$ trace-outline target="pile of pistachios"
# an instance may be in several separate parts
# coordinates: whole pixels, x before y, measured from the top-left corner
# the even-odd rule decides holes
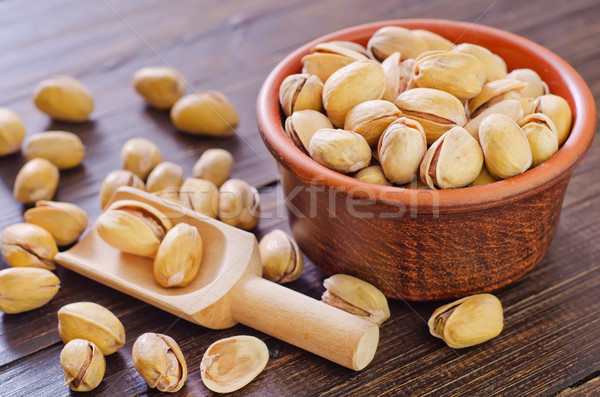
[[[366,48],[354,42],[336,41],[318,44],[302,60],[302,73],[287,76],[280,86],[279,97],[282,109],[286,116],[285,131],[298,148],[326,167],[370,183],[416,188],[447,189],[481,185],[516,176],[542,163],[556,153],[570,133],[572,118],[570,107],[564,99],[549,92],[548,86],[532,69],[517,69],[508,73],[506,64],[502,58],[482,46],[466,43],[457,45],[432,32],[389,26],[377,30],[369,40]]]

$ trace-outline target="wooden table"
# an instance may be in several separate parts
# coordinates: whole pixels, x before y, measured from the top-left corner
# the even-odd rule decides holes
[[[102,179],[111,170],[120,168],[119,149],[127,139],[142,135],[160,145],[164,158],[181,164],[189,177],[194,161],[208,147],[222,147],[232,152],[236,160],[234,175],[260,187],[264,217],[257,231],[257,237],[274,228],[288,228],[276,166],[257,133],[254,104],[261,84],[274,65],[297,46],[323,34],[357,24],[384,19],[421,17],[455,19],[495,26],[523,36],[544,45],[571,63],[589,84],[597,100],[600,96],[600,3],[596,0],[494,0],[431,0],[343,0],[251,1],[209,0],[133,1],[17,0],[0,2],[0,104],[18,112],[26,123],[28,136],[45,130],[62,129],[78,133],[88,150],[83,166],[62,173],[56,200],[75,202],[87,211],[93,221],[100,211],[98,192]],[[544,260],[528,275],[496,293],[505,307],[505,329],[497,339],[473,348],[455,351],[429,335],[425,321],[439,304],[390,301],[392,316],[381,328],[381,344],[374,360],[363,372],[354,372],[243,326],[217,332],[197,326],[59,267],[57,273],[63,285],[58,295],[44,308],[17,315],[0,315],[0,396],[59,396],[71,394],[64,385],[58,356],[63,346],[57,332],[57,310],[65,304],[85,300],[105,305],[121,319],[127,331],[127,343],[118,353],[108,357],[105,379],[93,394],[109,396],[156,395],[136,372],[131,361],[132,342],[144,332],[166,333],[177,340],[187,360],[190,373],[186,386],[176,395],[210,396],[199,375],[199,364],[206,348],[217,339],[239,334],[255,335],[267,342],[271,358],[263,374],[235,395],[275,396],[476,395],[482,396],[565,395],[598,395],[600,391],[600,250],[600,193],[597,171],[600,166],[600,143],[597,139],[590,153],[571,179],[555,240]],[[179,134],[171,124],[167,113],[147,109],[129,85],[133,72],[140,67],[167,64],[180,70],[194,89],[221,89],[237,107],[242,120],[236,138],[208,139]],[[70,74],[82,80],[94,93],[96,108],[91,122],[78,125],[54,123],[34,108],[30,96],[35,83],[55,74]],[[0,159],[0,229],[20,221],[25,208],[12,198],[13,179],[24,160],[20,153]],[[288,286],[319,299],[324,275],[309,262],[301,279]]]

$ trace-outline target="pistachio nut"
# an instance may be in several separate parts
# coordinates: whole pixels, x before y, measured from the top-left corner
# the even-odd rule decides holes
[[[376,324],[381,325],[384,321],[390,317],[390,313],[387,300],[383,293],[371,284],[352,276],[343,274],[336,274],[324,280],[324,286],[326,289],[321,298],[323,302],[353,314],[364,318]]]
[[[493,294],[480,294],[466,297],[441,307],[435,310],[428,322],[430,332],[433,336],[443,339],[451,348],[463,348],[473,346],[489,340],[499,335],[503,328],[503,309],[501,303]]]
[[[73,168],[80,165],[85,155],[85,147],[78,136],[72,133],[63,131],[50,131],[37,134],[35,134],[26,141],[23,148],[23,154],[29,160],[36,158],[44,158],[57,166],[59,170],[63,170]]]
[[[133,200],[120,200],[111,204],[105,212],[98,217],[96,224],[98,234],[110,246],[124,252],[147,257],[154,258],[162,240],[171,227],[171,222],[164,214],[151,205]]]
[[[370,57],[381,62],[394,52],[400,52],[402,60],[410,58],[416,58],[422,53],[428,50],[428,45],[424,40],[412,31],[403,27],[393,26],[385,26],[376,31],[369,40],[367,46],[367,50]]]
[[[400,54],[396,52],[385,59],[382,64],[386,78],[386,89],[382,98],[384,100],[393,102],[397,99],[398,95],[407,90],[411,80],[414,67],[415,60],[411,58],[401,61]]]
[[[260,215],[260,197],[257,189],[241,179],[230,179],[223,184],[219,189],[218,214],[221,221],[230,225],[236,227],[246,230],[252,230],[257,226]]]
[[[363,45],[350,41],[343,41],[335,40],[333,41],[329,41],[328,44],[333,45],[344,47],[344,48],[352,50],[361,54],[365,56],[366,58],[367,54],[367,50]],[[318,45],[313,49],[315,50],[318,48],[323,48]]]
[[[482,121],[479,128],[479,135],[481,147],[483,150],[486,166],[491,175],[498,179],[505,179],[523,173],[531,166],[532,160],[532,153],[527,138],[517,123],[507,116],[499,114],[491,114]]]
[[[285,126],[286,133],[299,149],[308,154],[309,145],[312,138],[316,131],[326,128],[331,129],[333,128],[331,121],[322,113],[312,110],[303,110],[299,111],[296,111],[286,119]]]
[[[373,165],[367,167],[360,170],[354,174],[354,178],[366,182],[388,186],[391,186],[391,184],[386,178],[382,168],[378,165]]]
[[[138,337],[133,346],[132,353],[132,360],[137,371],[144,379],[150,388],[156,388],[160,391],[165,392],[176,392],[182,388],[187,378],[187,367],[185,359],[176,341],[170,337],[166,335],[155,333],[146,333]]]
[[[150,173],[146,182],[146,188],[148,192],[155,192],[172,188],[178,188],[182,185],[184,173],[182,167],[172,162],[162,162],[157,165]]]
[[[58,185],[59,179],[59,171],[57,167],[48,160],[40,158],[36,158],[29,161],[21,168],[16,177],[14,187],[14,197],[20,202],[26,204],[32,204],[39,200],[50,200],[54,195]]]
[[[4,156],[19,151],[20,145],[25,135],[25,127],[19,116],[14,112],[6,108],[0,107],[0,156]]]
[[[419,29],[413,29],[412,32],[426,42],[429,51],[436,51],[440,50],[443,51],[447,51],[452,50],[455,46],[455,44],[443,37],[437,34],[427,30]]]
[[[499,180],[492,176],[484,165],[481,170],[479,174],[472,183],[467,186],[473,187],[471,186],[479,186],[489,184],[497,181]]]
[[[28,223],[40,226],[50,233],[58,246],[65,246],[74,243],[86,229],[88,224],[88,217],[85,211],[76,205],[70,203],[62,202],[46,201],[42,200],[35,203],[35,207],[28,210],[24,213],[24,220]]]
[[[536,72],[530,69],[524,68],[526,69],[516,69],[510,72],[505,78],[517,80],[522,82],[527,83],[527,87],[520,93],[521,97],[530,98],[536,98],[545,94],[549,94],[549,90],[548,86],[540,77]]]
[[[326,82],[329,77],[337,70],[354,62],[367,59],[365,48],[355,43],[355,46],[347,44],[349,42],[330,42],[328,43],[322,43],[318,44],[312,49],[312,53],[303,57],[301,61],[303,65],[302,72],[304,74],[313,75],[319,78],[322,83]]]
[[[570,134],[572,121],[572,113],[568,103],[565,99],[559,96],[551,94],[543,95],[535,99],[533,105],[536,113],[542,113],[549,117],[554,122],[558,135],[558,143],[560,147],[566,140]]]
[[[98,386],[104,377],[106,363],[104,356],[98,347],[92,342],[82,339],[73,339],[64,346],[60,354],[60,361],[65,379],[65,385],[69,385],[73,391],[83,392],[92,390]]]
[[[221,137],[227,137],[231,136],[235,133],[235,129],[239,123],[239,117],[236,110],[233,105],[225,95],[216,91],[205,91],[200,93],[185,96],[179,99],[172,108],[170,113],[171,119],[174,124],[179,130],[195,135],[203,135]]]
[[[147,104],[158,109],[170,109],[180,97],[184,94],[186,83],[178,72],[169,67],[145,67],[138,70],[134,73],[132,83],[134,88],[141,97],[145,100]]]
[[[428,150],[420,166],[420,174],[421,180],[433,189],[450,189],[464,187],[470,184],[479,174],[484,162],[484,157],[481,148],[476,140],[470,135],[468,131],[461,127],[454,127],[439,138]]]
[[[368,166],[371,159],[371,149],[368,143],[363,136],[354,132],[340,129],[321,129],[314,134],[311,140],[309,148],[309,153],[312,158],[319,163],[329,168],[342,173],[349,173],[357,171]]]
[[[15,267],[31,267],[55,270],[54,258],[58,251],[57,245],[51,234],[39,226],[27,223],[19,223],[6,227],[0,236],[2,254],[9,265]]]
[[[55,120],[70,122],[83,122],[87,121],[94,108],[94,103],[91,92],[80,82],[76,79],[70,76],[57,76],[52,78],[44,80],[35,87],[33,93],[33,99],[36,106],[40,110]]]
[[[523,117],[524,117],[531,114],[536,113],[535,106],[535,100],[534,98],[526,97],[522,97],[518,99],[517,99],[521,105],[523,112]]]
[[[203,215],[213,218],[217,217],[219,197],[219,190],[215,184],[207,180],[195,178],[187,178],[180,188],[179,195],[179,201],[183,206]]]
[[[202,154],[193,167],[193,176],[196,178],[202,179],[210,181],[219,187],[230,177],[234,164],[233,156],[226,149],[214,148],[212,149],[208,149],[204,152]]]
[[[455,97],[447,92],[440,90],[428,88],[414,88],[406,91],[399,95],[395,103],[398,108],[405,117],[412,119],[420,123],[425,133],[428,145],[430,145],[446,132],[456,126],[463,127],[467,122],[464,108],[461,102]]]
[[[462,43],[453,48],[452,51],[467,54],[474,56],[480,60],[484,66],[484,68],[486,75],[486,82],[490,82],[496,80],[507,78],[507,66],[503,59],[486,48],[478,45],[467,43]]]
[[[479,142],[479,126],[484,119],[491,114],[503,114],[517,122],[523,117],[523,109],[520,101],[515,99],[508,100],[503,100],[492,105],[481,112],[475,117],[469,120],[467,124],[463,127]]]
[[[480,113],[491,106],[499,102],[510,99],[516,99],[520,98],[520,93],[526,88],[527,84],[517,80],[507,79],[501,79],[486,83],[479,94],[467,101],[467,111],[470,118],[474,118]]]
[[[258,376],[264,370],[269,358],[269,352],[266,344],[256,337],[245,335],[239,335],[233,337],[225,338],[217,341],[210,345],[203,356],[200,366],[201,376],[206,387],[217,393],[229,393],[240,389],[245,386]]]
[[[445,91],[462,100],[476,96],[481,90],[486,78],[485,68],[479,59],[471,55],[458,52],[433,51],[429,51],[420,55],[416,60],[413,73],[413,82],[417,87],[426,88],[431,88]]]
[[[51,300],[56,294],[60,287],[60,280],[50,271],[46,269],[27,267],[13,267],[0,270],[0,311],[7,313],[19,313],[36,309],[43,306]]]
[[[290,116],[293,112],[306,109],[318,111],[323,110],[322,98],[323,84],[317,75],[303,74],[294,74],[286,77],[280,86],[279,95],[280,104],[286,116]]]
[[[203,250],[203,244],[201,236],[197,228],[184,223],[179,223],[169,230],[162,241],[155,258],[153,266],[154,274],[155,278],[160,285],[164,287],[183,287],[190,283],[196,276],[200,268]]]
[[[549,117],[541,113],[534,113],[522,119],[519,124],[528,140],[532,154],[532,162],[531,166],[535,167],[545,161],[556,153],[558,149],[558,136],[555,125]]]
[[[130,139],[123,145],[120,155],[123,166],[124,169],[132,172],[143,180],[147,178],[150,173],[158,164],[162,162],[162,156],[158,147],[150,141],[144,138],[139,137]]]
[[[353,131],[363,136],[367,141],[370,146],[376,145],[382,133],[393,121],[397,120],[401,113],[393,103],[383,100],[370,100],[357,105],[348,112],[345,119],[344,126],[345,130]]]
[[[145,184],[137,175],[130,171],[124,170],[116,170],[110,172],[104,179],[100,189],[100,199],[102,208],[105,208],[112,197],[119,187],[128,186],[136,188],[141,190],[145,190]]]
[[[346,115],[350,109],[362,102],[375,99],[380,99],[384,94],[386,87],[386,77],[383,68],[378,62],[369,60],[355,62],[340,69],[333,73],[325,83],[323,89],[323,105],[334,126],[341,127],[343,126]]]
[[[418,122],[404,117],[402,117],[387,127],[381,138],[378,145],[378,150],[379,160],[386,179],[395,184],[405,184],[410,182],[415,179],[418,173],[420,164],[427,150],[427,146],[426,137],[423,129]]]
[[[263,276],[268,280],[282,284],[298,279],[301,275],[303,270],[303,259],[302,254],[296,242],[290,235],[279,229],[275,229],[264,236],[259,243],[259,249],[262,262]]]

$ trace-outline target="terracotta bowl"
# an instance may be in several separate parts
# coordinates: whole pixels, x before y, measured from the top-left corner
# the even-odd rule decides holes
[[[552,52],[526,39],[504,31],[479,25],[441,20],[414,19],[385,21],[358,26],[329,34],[299,48],[278,64],[265,81],[258,99],[258,124],[265,144],[278,162],[292,231],[304,253],[327,274],[346,273],[373,283],[389,297],[421,301],[454,298],[496,289],[516,280],[530,270],[544,257],[556,231],[564,195],[573,170],[582,160],[589,149],[595,132],[596,116],[594,100],[586,84],[573,68]],[[287,137],[282,126],[284,120],[278,101],[279,86],[285,77],[301,71],[301,59],[316,43],[333,40],[348,40],[366,45],[368,39],[377,29],[387,25],[427,29],[458,43],[467,42],[481,45],[504,58],[509,69],[532,68],[549,84],[551,92],[565,98],[573,111],[574,121],[571,135],[556,155],[539,166],[516,177],[483,186],[440,191],[420,190],[381,186],[363,182],[325,168],[300,151]]]

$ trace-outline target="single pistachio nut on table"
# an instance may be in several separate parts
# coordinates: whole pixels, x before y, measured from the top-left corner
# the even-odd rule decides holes
[[[311,140],[309,148],[309,154],[314,160],[326,167],[342,173],[349,173],[357,171],[368,166],[371,160],[371,149],[368,143],[363,136],[354,132],[340,129],[321,129],[316,132]]]
[[[205,91],[185,96],[179,99],[172,108],[170,113],[171,119],[177,129],[190,134],[220,137],[230,137],[235,133],[235,129],[239,123],[239,117],[236,110],[233,105],[225,95],[216,91]]]
[[[432,335],[445,341],[447,345],[453,348],[465,348],[485,342],[499,335],[503,328],[503,309],[500,301],[492,294],[480,294],[466,297],[436,309],[428,321],[429,330]]]
[[[196,227],[183,223],[179,223],[169,230],[163,239],[157,252],[153,265],[153,269],[155,278],[160,285],[164,287],[182,287],[187,285],[196,277],[201,265],[203,250],[203,242],[200,233]]]
[[[384,93],[382,99],[390,102],[394,102],[400,94],[408,89],[412,76],[415,60],[411,58],[403,61],[401,59],[400,53],[396,52],[385,59],[382,64],[386,78],[386,88]]]
[[[122,147],[120,155],[123,166],[123,169],[130,171],[137,175],[141,180],[146,180],[151,171],[160,163],[162,162],[162,156],[157,145],[144,138],[139,137],[128,140]]]
[[[176,189],[182,186],[184,174],[182,167],[172,162],[161,162],[149,173],[146,183],[146,191],[153,193],[159,191],[176,188]]]
[[[92,302],[76,302],[64,306],[57,312],[58,320],[58,330],[60,337],[65,344],[75,339],[83,339],[94,343],[105,356],[116,352],[125,344],[125,331],[121,322],[111,311],[100,305]]]
[[[19,151],[21,143],[25,135],[25,128],[24,124],[18,115],[10,109],[6,108],[0,107],[0,156],[8,155]]]
[[[233,156],[227,150],[218,148],[213,148],[205,150],[193,166],[193,176],[196,178],[207,180],[215,184],[215,186],[220,187],[230,177],[234,164]]]
[[[478,45],[467,43],[462,43],[454,47],[451,51],[472,55],[480,60],[483,64],[486,76],[486,82],[507,78],[507,66],[503,59],[486,48]]]
[[[179,73],[173,69],[168,67],[145,67],[138,70],[134,73],[132,83],[135,90],[145,101],[149,105],[160,110],[170,109],[179,98],[184,94],[186,85],[185,82]]]
[[[520,101],[515,99],[511,99],[507,100],[503,100],[494,104],[477,114],[477,116],[470,119],[464,127],[479,143],[479,128],[482,121],[488,116],[492,114],[501,114],[506,116],[516,122],[520,121],[524,115],[523,107]]]
[[[172,225],[166,215],[151,205],[136,200],[120,200],[111,204],[105,212],[98,217],[95,225],[99,236],[109,245],[123,252],[151,258],[154,258],[162,240]]]
[[[321,82],[325,83],[332,74],[338,70],[354,62],[368,59],[366,55],[366,49],[362,46],[355,43],[351,45],[346,42],[332,41],[334,42],[320,43],[313,47],[310,54],[304,56],[301,61],[303,66],[302,73],[318,77]]]
[[[290,116],[293,112],[301,110],[310,110],[321,111],[323,108],[322,100],[323,82],[315,75],[303,74],[294,74],[286,77],[281,84],[279,92],[279,100],[286,116]]]
[[[63,131],[49,131],[36,134],[27,139],[23,147],[23,154],[29,160],[36,158],[44,158],[52,163],[60,170],[70,169],[79,166],[84,159],[86,149],[81,140],[78,136],[72,133]]]
[[[367,50],[370,57],[381,62],[395,52],[399,52],[403,60],[410,58],[416,58],[421,54],[425,52],[429,49],[427,43],[419,35],[408,29],[396,26],[385,26],[376,31],[369,40],[367,46]]]
[[[393,185],[386,179],[385,175],[381,166],[377,165],[373,165],[362,169],[358,171],[354,174],[354,178],[362,181],[382,185],[389,186]]]
[[[206,387],[212,391],[219,393],[229,393],[240,389],[248,384],[262,372],[268,363],[269,355],[268,349],[264,342],[254,336],[240,335],[219,340],[210,345],[204,354],[200,366],[201,377]]]
[[[384,321],[390,317],[390,313],[388,303],[384,294],[373,285],[353,276],[342,274],[336,274],[324,280],[324,286],[326,289],[321,298],[324,303],[333,306],[350,313],[364,318],[380,326]]]
[[[14,185],[14,190],[13,194],[16,200],[25,204],[33,204],[37,201],[42,200],[52,200],[57,188],[60,176],[58,168],[48,160],[41,158],[36,158],[29,161],[21,168],[16,177]]]
[[[20,313],[36,309],[45,305],[56,295],[60,288],[60,279],[50,271],[46,269],[27,267],[13,267],[0,270],[0,311],[7,313]]]
[[[572,121],[572,113],[568,103],[565,99],[559,96],[551,94],[543,95],[535,99],[533,103],[535,113],[543,113],[551,119],[555,125],[558,135],[558,142],[560,147],[564,143],[570,134]]]
[[[133,187],[142,190],[146,190],[144,181],[131,171],[123,170],[116,170],[110,172],[103,181],[100,190],[100,199],[103,210],[119,187],[126,186]]]
[[[469,99],[466,106],[469,118],[473,118],[491,106],[501,101],[521,98],[520,93],[526,88],[527,84],[517,80],[507,79],[501,79],[486,83],[482,88],[481,92],[474,97]]]
[[[155,333],[145,333],[136,339],[132,349],[132,360],[137,371],[144,379],[150,388],[156,388],[162,392],[176,392],[182,388],[187,378],[187,367],[185,359],[182,352],[175,340],[166,335]]]
[[[287,136],[293,141],[296,146],[306,154],[308,154],[311,139],[318,130],[326,128],[332,129],[333,126],[330,120],[322,113],[312,110],[299,110],[301,111],[296,111],[285,120],[285,131]]]
[[[295,240],[287,233],[279,229],[275,229],[264,236],[259,243],[259,250],[262,263],[263,277],[268,280],[282,284],[296,280],[301,276],[303,269],[303,259],[302,254]]]
[[[51,78],[44,80],[35,87],[33,93],[33,99],[36,106],[40,110],[55,120],[70,122],[83,122],[87,121],[94,108],[94,101],[91,93],[88,88],[76,79],[70,76],[56,76]]]
[[[179,189],[179,201],[183,206],[203,215],[213,218],[217,218],[219,206],[219,190],[215,184],[211,181],[197,178],[187,178]]]
[[[42,200],[36,202],[35,207],[26,211],[23,216],[26,223],[37,225],[43,228],[51,234],[58,246],[64,246],[75,243],[88,226],[88,216],[81,208],[76,205],[70,203],[49,201]]]
[[[492,176],[487,169],[485,165],[484,165],[481,170],[479,174],[472,183],[467,186],[479,186],[489,184],[498,181],[498,179]]]
[[[527,87],[520,93],[522,97],[536,98],[543,95],[549,94],[549,87],[541,78],[536,72],[531,69],[523,68],[525,69],[516,69],[507,74],[506,78],[511,79],[518,80],[527,83]]]
[[[532,154],[532,162],[531,166],[535,167],[548,159],[556,153],[558,149],[558,134],[555,125],[549,117],[541,113],[534,113],[524,118],[518,123],[528,140]]]
[[[439,50],[446,51],[452,50],[455,46],[451,41],[435,33],[428,30],[420,29],[415,29],[411,31],[427,43],[428,50],[433,51]]]
[[[2,254],[8,264],[14,267],[32,267],[53,270],[55,269],[54,258],[58,251],[56,243],[51,234],[41,227],[33,224],[25,223],[18,223],[7,227],[3,230],[0,239]]]
[[[65,379],[65,385],[69,385],[72,391],[84,392],[92,390],[98,386],[104,377],[106,362],[104,356],[98,347],[92,342],[82,339],[73,339],[64,346],[60,354],[60,361]]]
[[[241,179],[230,179],[223,184],[219,190],[218,211],[219,219],[223,222],[235,227],[247,230],[252,230],[257,226],[260,216],[260,197],[257,189]]]
[[[344,130],[352,131],[361,135],[366,139],[367,143],[371,146],[377,145],[380,137],[383,132],[389,125],[400,117],[401,113],[397,107],[393,103],[383,100],[371,100],[360,103],[354,107],[347,113],[344,124]]]

